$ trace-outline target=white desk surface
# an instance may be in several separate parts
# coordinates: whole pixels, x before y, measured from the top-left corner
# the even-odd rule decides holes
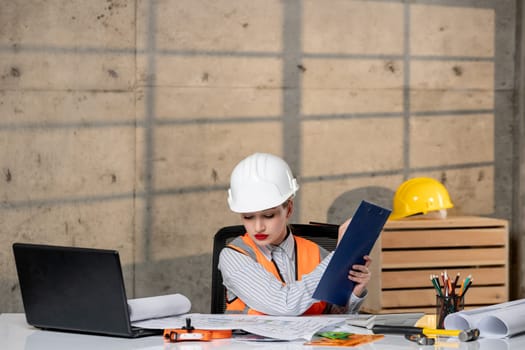
[[[340,347],[319,347],[305,346],[302,341],[286,342],[242,342],[231,340],[218,340],[210,342],[192,342],[166,343],[161,335],[135,339],[132,339],[40,330],[28,325],[25,319],[25,315],[21,313],[11,314],[0,314],[0,349],[13,350],[125,350],[133,349],[154,350],[220,350],[225,349],[238,350],[252,349],[265,350],[336,349],[344,349]],[[459,342],[453,338],[442,338],[438,340],[435,346],[421,346],[407,340],[401,335],[387,335],[384,339],[358,347],[348,348],[358,350],[400,350],[404,349],[433,350],[457,349],[464,350],[520,350],[525,349],[525,335],[508,339],[481,339],[470,342]],[[362,329],[358,328],[359,332],[363,333]]]

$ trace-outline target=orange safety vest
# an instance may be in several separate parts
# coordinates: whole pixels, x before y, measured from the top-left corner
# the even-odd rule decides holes
[[[299,281],[303,275],[309,273],[314,270],[316,266],[320,263],[321,257],[319,247],[313,242],[301,237],[294,236],[295,242],[296,278]],[[258,248],[254,241],[250,238],[248,234],[238,237],[243,240],[240,244],[244,243],[247,247],[244,249],[234,244],[236,239],[226,246],[241,253],[252,257],[268,271],[272,273],[278,280],[285,284],[276,266],[273,261],[269,261]],[[250,308],[240,299],[237,297],[231,301],[226,300],[226,313],[241,313],[255,315],[265,315],[262,313]],[[311,305],[311,307],[302,314],[305,315],[313,315],[322,314],[325,310],[328,303],[320,301]]]

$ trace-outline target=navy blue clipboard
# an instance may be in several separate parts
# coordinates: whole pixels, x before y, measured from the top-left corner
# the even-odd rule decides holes
[[[334,304],[343,306],[346,305],[353,290],[355,283],[347,278],[351,266],[355,264],[364,264],[363,256],[369,254],[371,250],[390,214],[391,210],[376,205],[362,200],[347,228],[343,237],[339,243],[313,295],[313,299],[322,300]]]

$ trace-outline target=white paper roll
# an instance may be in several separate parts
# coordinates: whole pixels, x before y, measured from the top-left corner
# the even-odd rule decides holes
[[[155,318],[159,318],[184,314],[189,312],[191,308],[191,303],[189,299],[183,295],[179,294],[172,294],[160,296],[150,297],[133,299],[129,299],[128,302],[130,318],[131,322]]]

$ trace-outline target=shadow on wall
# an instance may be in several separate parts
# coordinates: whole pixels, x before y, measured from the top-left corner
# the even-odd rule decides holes
[[[353,215],[362,200],[376,204],[383,207],[391,209],[393,197],[395,192],[390,189],[384,187],[370,186],[352,190],[345,192],[335,199],[335,200],[329,208],[327,214],[327,222],[331,223],[340,224]]]

